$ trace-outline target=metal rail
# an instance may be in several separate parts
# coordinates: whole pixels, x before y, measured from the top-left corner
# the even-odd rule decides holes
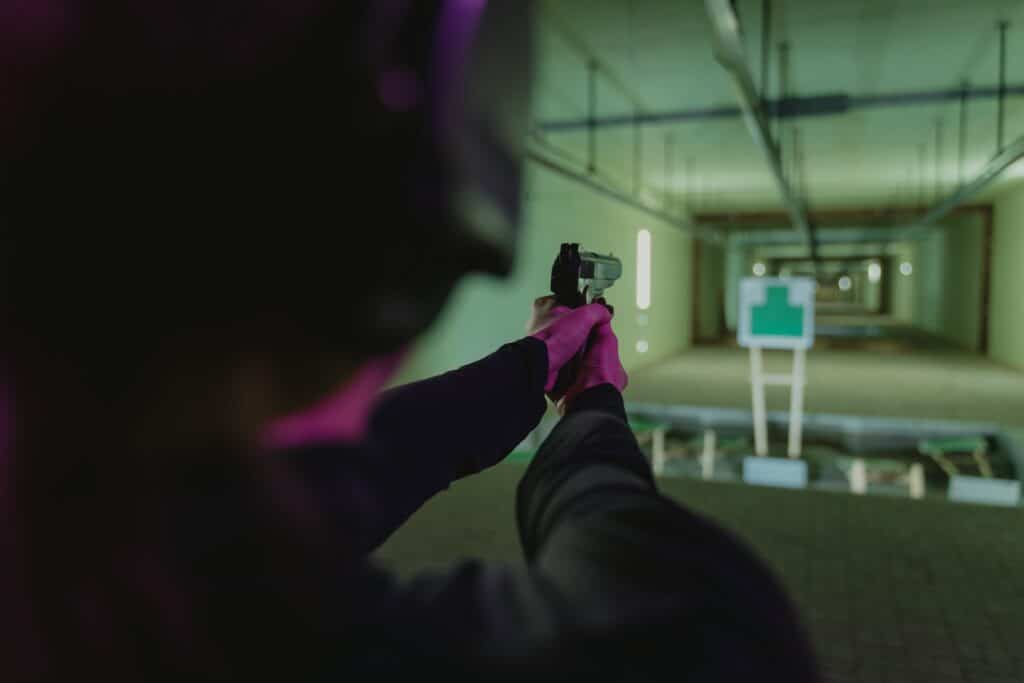
[[[754,83],[745,59],[738,21],[730,0],[704,0],[713,29],[714,54],[717,61],[730,72],[736,89],[744,119],[755,143],[763,153],[795,230],[801,235],[811,260],[815,259],[814,239],[803,203],[785,176],[778,149],[772,138],[768,121],[761,106],[761,98]]]
[[[949,103],[965,100],[988,100],[1000,98],[999,86],[970,88],[963,86],[949,89],[889,93],[881,95],[852,95],[837,93],[767,99],[764,105],[766,114],[785,119],[839,115],[862,109]],[[611,114],[597,117],[593,124],[598,128],[661,124],[733,118],[743,115],[741,109],[734,105],[701,108],[648,111],[636,114]],[[587,128],[588,122],[586,116],[558,119],[550,119],[538,122],[538,128],[547,133],[569,132]],[[1005,96],[1024,96],[1024,84],[1005,86]]]
[[[1024,157],[1024,136],[1021,136],[1008,145],[988,163],[974,179],[964,185],[934,206],[914,222],[895,233],[895,238],[901,240],[918,239],[936,222],[978,194],[990,184],[1008,167]]]

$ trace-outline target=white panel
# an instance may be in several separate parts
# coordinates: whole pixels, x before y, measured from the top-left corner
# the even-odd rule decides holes
[[[1020,503],[1021,486],[1019,481],[987,478],[961,475],[951,477],[948,493],[949,499],[954,501],[1006,506],[1016,506]]]
[[[788,488],[806,488],[808,478],[807,463],[803,460],[753,456],[744,458],[743,469],[743,480],[749,484]]]

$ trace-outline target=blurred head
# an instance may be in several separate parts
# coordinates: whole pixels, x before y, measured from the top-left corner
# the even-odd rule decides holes
[[[216,418],[196,427],[207,412],[239,407],[263,418],[309,404],[373,358],[403,348],[435,319],[458,280],[469,271],[507,274],[514,254],[531,65],[528,3],[517,0],[246,1],[0,0],[0,61],[10,66],[0,76],[0,224],[2,364],[15,432],[3,464],[9,476],[0,501],[20,525],[4,542],[19,543],[40,594],[64,580],[68,595],[53,597],[51,612],[26,604],[44,622],[83,597],[63,573],[70,549],[58,545],[80,525],[97,533],[76,551],[103,559],[139,530],[118,527],[153,499],[174,494],[173,481],[220,445],[227,453],[245,439]],[[165,454],[149,424],[192,437],[205,430],[201,455]],[[248,459],[221,464],[250,472]]]
[[[470,270],[506,274],[514,251],[529,82],[528,3],[480,0],[349,2],[154,2],[52,0],[23,20],[38,37],[24,55],[17,82],[4,84],[16,102],[2,126],[5,254],[11,283],[7,314],[17,329],[93,355],[113,351],[119,365],[168,338],[194,329],[291,354],[340,357],[349,365],[406,344],[434,320],[456,281]]]

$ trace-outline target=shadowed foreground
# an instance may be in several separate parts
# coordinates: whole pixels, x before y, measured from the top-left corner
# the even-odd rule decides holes
[[[1024,546],[1018,540],[1024,524],[1024,509],[1006,509],[810,491],[796,492],[684,479],[662,479],[659,484],[665,493],[723,524],[753,545],[783,579],[800,608],[818,649],[826,681],[970,682],[999,683],[1024,680]],[[459,484],[429,502],[377,552],[378,560],[406,576],[422,569],[443,568],[460,557],[521,563],[513,516],[515,487],[524,467],[507,463]]]

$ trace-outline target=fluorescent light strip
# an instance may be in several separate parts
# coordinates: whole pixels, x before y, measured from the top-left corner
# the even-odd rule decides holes
[[[638,232],[637,239],[637,269],[636,303],[639,310],[646,310],[650,308],[651,296],[651,234],[649,230],[643,229]]]

